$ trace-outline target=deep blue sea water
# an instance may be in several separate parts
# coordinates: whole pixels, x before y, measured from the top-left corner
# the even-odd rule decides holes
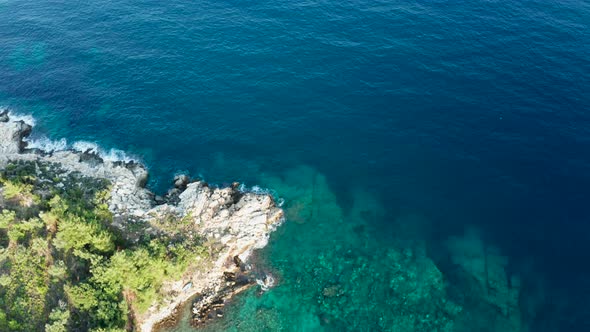
[[[364,289],[383,280],[386,251],[405,246],[404,241],[420,242],[451,285],[438,249],[448,239],[474,227],[483,240],[507,256],[507,274],[523,278],[519,300],[523,323],[532,331],[590,331],[590,53],[590,2],[573,0],[519,1],[448,1],[348,0],[258,1],[114,0],[110,1],[0,0],[0,104],[37,119],[36,137],[95,142],[107,150],[115,148],[145,162],[151,170],[150,188],[163,193],[174,173],[185,172],[214,183],[237,181],[270,189],[285,200],[289,218],[260,256],[280,281],[277,287],[259,296],[254,290],[238,298],[229,314],[213,329],[309,331],[332,330],[390,330],[394,328],[392,296],[379,291],[358,294],[351,289]],[[496,316],[487,314],[455,326],[456,331],[505,331],[509,329],[474,322]],[[337,301],[325,290],[340,287]]]

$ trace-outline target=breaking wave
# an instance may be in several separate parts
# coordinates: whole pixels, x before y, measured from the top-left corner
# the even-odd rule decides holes
[[[35,136],[37,137],[24,139],[27,143],[27,148],[38,149],[47,152],[52,152],[68,150],[72,150],[82,152],[91,152],[97,154],[103,159],[109,161],[140,162],[139,158],[130,155],[124,151],[116,148],[104,149],[94,142],[84,141],[77,141],[70,143],[64,138],[57,140],[53,140],[45,136]],[[0,112],[7,110],[10,112],[8,114],[11,121],[22,121],[34,127],[36,124],[36,120],[32,115],[24,114],[20,114],[6,107],[0,106]]]
[[[261,187],[257,185],[251,186],[253,187],[248,187],[244,184],[240,184],[238,190],[244,192],[251,192],[256,194],[265,195],[269,195],[273,197],[278,207],[282,207],[284,205],[285,199],[279,196],[276,190]]]
[[[28,124],[32,126],[36,126],[36,122],[33,116],[28,114],[22,114],[14,111],[8,107],[4,106],[0,106],[0,113],[7,111],[9,116],[12,121],[23,121]]]

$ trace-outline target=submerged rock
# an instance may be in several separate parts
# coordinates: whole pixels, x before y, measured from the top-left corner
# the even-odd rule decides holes
[[[484,242],[476,230],[471,229],[466,231],[464,235],[449,238],[446,244],[452,262],[459,268],[453,272],[456,278],[460,278],[464,292],[464,296],[480,306],[478,311],[481,315],[482,326],[494,326],[493,331],[521,331],[521,314],[519,306],[520,282],[517,275],[511,275],[508,270],[508,259],[500,253],[499,249]],[[486,311],[485,305],[489,307],[489,319],[484,318]],[[494,324],[484,323],[493,317]],[[498,311],[502,315],[497,315]]]

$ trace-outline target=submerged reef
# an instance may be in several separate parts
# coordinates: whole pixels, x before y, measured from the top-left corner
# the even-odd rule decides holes
[[[11,121],[9,113],[1,112],[0,120],[0,331],[30,331],[35,330],[58,331],[119,331],[130,330],[151,331],[163,321],[170,322],[186,301],[197,297],[199,306],[195,314],[205,316],[220,302],[256,283],[254,277],[241,278],[250,270],[249,259],[254,251],[267,245],[270,233],[283,221],[283,213],[270,195],[241,191],[237,182],[226,188],[213,187],[202,181],[192,182],[186,175],[174,178],[174,187],[164,196],[157,196],[145,188],[148,172],[140,163],[104,160],[96,151],[46,151],[27,148],[27,138],[33,127],[22,121]],[[241,287],[227,286],[233,282]]]
[[[470,304],[471,308],[478,308],[478,314],[483,315],[487,313],[489,321],[480,327],[501,331],[522,331],[521,315],[519,305],[520,287],[521,289],[520,277],[516,274],[510,274],[508,268],[508,258],[502,255],[499,249],[485,243],[475,229],[467,229],[463,235],[450,237],[447,241],[446,246],[448,250],[450,262],[454,267],[451,273],[456,280],[460,280],[461,289],[467,290],[462,292],[463,301]],[[474,327],[473,321],[469,321],[467,326]],[[478,321],[484,322],[485,318]]]
[[[274,268],[273,274],[278,280],[277,286],[263,293],[252,289],[234,299],[223,318],[203,328],[207,331],[378,331],[430,332],[455,331],[515,332],[534,331],[528,324],[529,318],[539,313],[539,292],[528,288],[530,278],[523,278],[523,272],[510,265],[510,260],[488,241],[475,229],[442,237],[432,232],[435,228],[427,218],[412,211],[393,216],[381,201],[368,190],[352,187],[345,209],[323,174],[308,166],[297,166],[282,173],[269,175],[261,171],[257,182],[276,191],[286,200],[283,206],[287,221],[276,233],[276,238],[262,253],[264,261]],[[383,220],[389,221],[388,228],[383,227]]]

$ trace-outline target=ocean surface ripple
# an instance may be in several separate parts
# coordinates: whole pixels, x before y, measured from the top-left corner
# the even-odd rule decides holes
[[[114,158],[133,156],[148,164],[151,173],[150,186],[158,192],[167,189],[172,175],[182,171],[214,183],[239,181],[250,187],[270,188],[283,200],[291,218],[260,256],[277,277],[277,286],[261,295],[249,293],[236,300],[235,308],[213,329],[246,330],[251,327],[303,331],[355,329],[386,330],[394,324],[387,312],[391,298],[353,292],[377,281],[378,277],[347,274],[365,265],[364,273],[390,273],[379,269],[379,254],[389,257],[401,246],[400,233],[419,242],[448,280],[443,260],[431,252],[471,228],[508,258],[507,274],[523,276],[523,284],[543,291],[543,299],[520,309],[530,331],[590,331],[590,299],[582,295],[590,288],[590,209],[590,2],[569,0],[530,1],[447,1],[351,0],[255,1],[100,1],[0,0],[0,104],[20,114],[31,114],[36,121],[35,145],[48,147],[55,143],[100,149]],[[465,331],[484,328],[476,323]]]

